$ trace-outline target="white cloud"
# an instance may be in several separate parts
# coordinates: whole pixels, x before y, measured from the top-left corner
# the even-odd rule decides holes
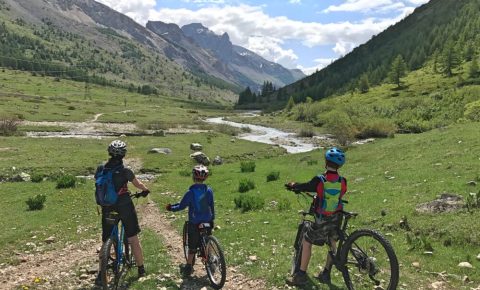
[[[316,64],[315,66],[309,67],[304,67],[300,65],[297,66],[297,68],[303,71],[306,75],[310,75],[318,70],[320,70],[327,66],[336,60],[335,58],[319,58],[314,60],[314,61]]]
[[[388,6],[394,4],[392,0],[374,0],[376,1],[368,0],[348,0],[344,3],[339,5],[331,5],[326,9],[322,11],[326,13],[331,12],[346,11],[350,12],[357,11],[365,12],[382,7]]]
[[[393,18],[369,18],[356,22],[347,21],[332,23],[305,22],[291,19],[284,16],[273,17],[264,12],[265,6],[253,6],[242,4],[236,6],[228,5],[214,5],[194,10],[182,8],[178,9],[163,8],[157,9],[155,0],[98,0],[101,2],[129,16],[143,25],[149,20],[155,20],[182,25],[199,22],[218,34],[228,33],[233,43],[247,48],[257,53],[266,59],[277,62],[289,68],[297,67],[298,55],[291,49],[285,49],[285,43],[300,43],[310,48],[318,46],[333,46],[333,52],[340,56],[345,55],[356,46],[367,41],[371,36],[379,33],[389,26],[395,23],[413,11],[413,7],[402,7],[400,16]],[[387,9],[392,4],[390,0],[368,0],[369,3],[383,3],[383,8]],[[224,0],[182,0],[193,2],[197,1],[206,2],[218,1],[229,2]],[[349,4],[359,3],[368,3],[364,0],[347,0]],[[397,4],[396,9],[401,9]]]
[[[409,0],[407,1],[415,5],[421,5],[426,3],[430,1],[431,0]]]
[[[334,45],[336,53],[340,55],[347,53],[355,46],[366,41],[400,19],[378,19],[370,18],[357,22],[342,22],[325,24],[313,22],[304,22],[290,19],[284,16],[274,17],[268,15],[263,11],[263,7],[244,5],[235,6],[211,7],[196,10],[182,9],[169,9],[151,10],[149,19],[175,23],[183,25],[199,21],[217,34],[228,33],[233,43],[246,47],[270,60],[278,59],[280,55],[285,55],[284,59],[294,59],[294,53],[287,50],[279,51],[284,41],[293,41],[300,42],[309,48],[324,45]],[[265,39],[274,40],[273,44],[265,43],[262,44],[272,46],[262,50],[260,45],[254,45],[260,40],[251,38],[259,35],[266,37]]]
[[[155,8],[156,4],[156,0],[97,0],[97,1],[110,7],[117,11],[122,13],[130,17],[139,23],[145,24],[148,19],[151,10]]]
[[[289,3],[292,4],[301,4],[301,0],[289,0]]]
[[[253,51],[261,56],[274,62],[279,63],[286,67],[295,67],[298,57],[292,49],[282,49],[283,40],[277,38],[266,36],[255,36],[255,35],[248,38],[248,42],[245,47],[250,50]]]

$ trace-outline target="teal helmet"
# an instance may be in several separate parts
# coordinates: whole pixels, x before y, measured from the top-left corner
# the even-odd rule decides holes
[[[339,166],[345,165],[344,164],[346,160],[345,154],[342,150],[335,147],[332,148],[327,150],[325,154],[325,159],[328,161],[338,165]]]

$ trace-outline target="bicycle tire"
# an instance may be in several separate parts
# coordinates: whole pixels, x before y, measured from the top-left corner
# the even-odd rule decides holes
[[[226,267],[224,255],[223,251],[217,239],[213,236],[208,236],[206,239],[206,243],[205,247],[206,251],[205,268],[209,279],[211,283],[212,288],[216,289],[220,289],[224,286],[226,279]],[[218,270],[220,274],[220,278],[218,282],[214,275]],[[213,256],[212,254],[212,250],[216,250]]]
[[[184,254],[185,260],[186,262],[188,259],[188,250],[189,252],[188,243],[188,222],[185,222],[183,227],[182,242]]]
[[[119,269],[117,263],[117,255],[116,253],[117,243],[114,239],[110,238],[102,245],[101,251],[100,264],[100,272],[103,290],[117,289],[118,285],[119,277]]]
[[[303,238],[307,229],[311,226],[311,222],[309,221],[305,221],[298,225],[297,233],[294,244],[293,243],[294,249],[294,250],[292,258],[291,269],[290,274],[293,275],[300,269],[300,265],[301,261],[303,247],[302,246],[303,242]]]
[[[379,260],[367,254],[370,251],[377,251],[377,249],[373,247],[369,249],[363,248],[365,249],[360,248],[356,242],[363,237],[369,237],[378,242],[386,253],[387,261],[389,265],[390,277],[387,285],[382,286],[382,289],[389,290],[395,290],[397,287],[399,279],[399,266],[397,258],[393,248],[388,240],[380,233],[374,230],[366,229],[354,231],[349,237],[342,248],[341,256],[342,272],[345,284],[349,290],[367,289],[371,289],[373,285],[379,286],[375,280],[380,281],[372,277],[382,272],[377,269]],[[364,281],[371,282],[370,287],[356,287],[349,270],[357,270],[353,267],[349,267],[348,255],[351,254],[358,264],[354,266],[358,268],[359,272],[366,271],[370,273],[364,274],[370,281],[364,279]],[[353,277],[361,277],[361,274],[357,274]]]

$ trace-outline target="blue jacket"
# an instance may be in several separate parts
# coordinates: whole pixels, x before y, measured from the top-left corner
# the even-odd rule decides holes
[[[185,194],[180,203],[172,205],[171,210],[175,212],[185,209],[188,205],[189,209],[189,221],[196,224],[205,222],[209,222],[215,219],[213,192],[211,188],[204,184],[193,184]]]

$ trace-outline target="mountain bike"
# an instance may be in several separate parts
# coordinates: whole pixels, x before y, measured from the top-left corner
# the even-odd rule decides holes
[[[360,229],[348,234],[348,223],[351,218],[355,218],[359,214],[342,210],[338,213],[342,215],[342,220],[338,234],[339,238],[337,247],[335,248],[330,237],[326,237],[326,243],[328,247],[328,252],[334,265],[342,274],[345,283],[348,290],[361,289],[378,289],[393,290],[397,288],[399,277],[399,266],[397,258],[393,248],[389,242],[383,235],[376,231],[371,229]],[[302,253],[302,248],[303,238],[308,229],[315,223],[314,216],[313,201],[309,210],[300,212],[302,218],[300,222],[294,244],[294,249],[291,272],[292,275],[299,270]],[[316,198],[314,195],[307,193],[301,193],[313,199]],[[299,195],[301,192],[295,191]]]
[[[103,287],[104,290],[113,289],[117,289],[120,279],[124,272],[133,267],[135,264],[127,238],[125,234],[125,229],[118,212],[110,211],[106,218],[106,222],[111,225],[114,225],[109,238],[102,245],[100,253],[100,275]],[[143,195],[141,193],[130,194],[130,197],[138,198]]]
[[[200,242],[199,249],[197,249],[197,255],[201,260],[204,265],[212,287],[215,289],[220,289],[224,286],[226,279],[226,266],[223,251],[217,239],[213,236],[209,234],[211,231],[211,223],[200,223],[198,227],[200,235]],[[187,220],[183,227],[183,246],[185,258],[187,261],[189,252],[188,241],[188,227],[189,223]],[[195,265],[195,257],[192,264]]]

